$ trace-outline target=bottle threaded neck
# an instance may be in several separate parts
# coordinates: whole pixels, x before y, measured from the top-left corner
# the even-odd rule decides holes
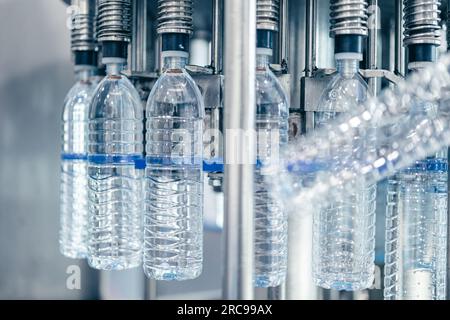
[[[106,71],[108,75],[120,75],[123,70],[124,70],[125,66],[125,64],[123,63],[108,63],[106,66]]]
[[[347,77],[351,77],[357,73],[358,73],[359,69],[359,61],[355,59],[340,59],[336,60],[336,68],[339,73],[343,76]]]
[[[257,54],[256,59],[256,67],[259,68],[263,68],[267,67],[270,63],[270,60],[271,56],[267,54]]]
[[[75,70],[75,77],[77,81],[88,81],[88,80],[96,75],[96,68],[94,67],[88,67],[84,68],[79,68]]]
[[[188,63],[189,56],[187,55],[185,56],[165,56],[163,59],[163,69],[164,71],[168,70],[179,69],[185,69],[185,68]]]

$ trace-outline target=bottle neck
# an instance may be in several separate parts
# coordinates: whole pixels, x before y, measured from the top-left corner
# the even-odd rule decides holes
[[[110,63],[106,64],[106,71],[107,75],[120,76],[122,71],[125,69],[125,63]]]
[[[96,75],[96,68],[92,67],[88,67],[90,68],[80,68],[75,70],[75,75],[76,81],[87,81],[91,78]]]
[[[188,63],[189,56],[187,55],[185,56],[167,56],[163,57],[163,71],[177,69],[185,69],[185,68]]]
[[[270,64],[270,60],[271,56],[267,54],[257,54],[256,57],[256,67],[259,69],[265,68]]]
[[[340,60],[336,60],[336,68],[339,74],[345,77],[353,77],[359,70],[359,60],[355,59],[338,59]]]

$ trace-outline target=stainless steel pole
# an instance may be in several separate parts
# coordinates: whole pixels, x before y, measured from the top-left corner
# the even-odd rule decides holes
[[[133,20],[132,37],[133,41],[131,43],[131,70],[134,72],[145,72],[147,63],[146,59],[147,59],[147,16],[147,1],[133,1]]]
[[[311,77],[315,68],[317,63],[316,58],[317,51],[316,50],[316,43],[317,21],[317,0],[307,0],[306,3],[306,41],[305,70],[305,77]]]
[[[269,288],[268,289],[268,300],[286,300],[286,288],[284,282],[283,284],[277,287]]]
[[[223,12],[224,0],[213,0],[213,28],[212,32],[211,53],[211,60],[212,58],[211,64],[216,74],[220,74],[223,70],[222,58],[223,56]]]
[[[279,63],[282,64],[284,60],[288,60],[289,46],[289,23],[288,19],[289,15],[289,0],[280,0],[280,14],[279,37]]]
[[[253,176],[254,164],[249,161],[237,162],[235,157],[250,159],[254,159],[254,148],[256,140],[254,134],[256,108],[255,93],[256,27],[256,0],[226,0],[225,5],[225,12],[224,73],[225,77],[224,88],[225,140],[225,177],[224,181],[225,233],[225,266],[224,289],[223,294],[225,299],[238,299],[249,300],[254,298],[253,280],[254,256],[253,235],[254,231],[253,196]],[[230,136],[235,132],[247,133],[246,143],[232,143]]]
[[[380,24],[380,9],[378,6],[378,0],[371,0],[369,10],[369,26],[368,24],[369,31],[368,54],[368,68],[373,70],[378,69],[378,43]],[[369,86],[374,96],[377,96],[379,92],[379,88],[378,84],[380,79],[374,78],[370,78],[369,81]]]
[[[403,45],[403,30],[404,32],[403,23],[403,0],[395,0],[395,59],[395,67],[394,72],[398,75],[404,76],[406,71],[405,64],[405,51]]]

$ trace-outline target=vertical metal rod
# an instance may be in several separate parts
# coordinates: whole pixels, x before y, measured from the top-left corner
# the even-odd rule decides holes
[[[286,300],[286,289],[285,284],[279,285],[281,286],[270,288],[268,290],[268,300]]]
[[[405,51],[403,45],[403,0],[395,0],[395,32],[396,36],[395,45],[395,67],[394,72],[398,75],[404,76],[406,68],[405,67]]]
[[[279,38],[278,44],[279,48],[279,64],[283,64],[283,60],[287,62],[289,50],[289,20],[288,18],[289,14],[289,10],[288,8],[289,4],[289,0],[280,0],[280,15]]]
[[[222,62],[223,52],[223,2],[225,0],[213,0],[213,24],[211,48],[211,60],[212,58],[211,64],[216,74],[220,74],[223,70],[223,64]]]
[[[152,301],[157,300],[157,281],[152,279],[146,279],[145,294],[145,298],[146,300],[150,300]]]
[[[225,179],[224,184],[225,230],[225,272],[223,294],[225,299],[237,299],[250,300],[254,298],[253,277],[254,259],[253,174],[254,166],[253,161],[243,161],[239,163],[235,158],[236,154],[239,158],[251,159],[255,158],[254,148],[256,140],[254,134],[256,107],[255,95],[256,41],[256,0],[226,0],[225,8],[224,76],[225,74],[224,91],[225,137]],[[232,141],[231,135],[236,132],[247,133],[245,144]]]
[[[131,68],[132,72],[144,72],[146,68],[147,62],[146,63],[147,55],[146,47],[147,39],[147,1],[133,1],[133,20],[132,37],[133,41],[131,43],[131,57],[130,55],[131,63]]]
[[[380,13],[378,5],[378,0],[371,0],[369,10],[369,24],[368,26],[369,30],[368,53],[368,69],[378,69],[378,49],[380,22]],[[371,78],[369,81],[369,87],[373,95],[377,96],[379,92],[379,85],[378,87],[379,80],[375,78]]]
[[[306,0],[306,41],[305,66],[305,77],[311,77],[316,67],[316,43],[317,21],[317,0]]]

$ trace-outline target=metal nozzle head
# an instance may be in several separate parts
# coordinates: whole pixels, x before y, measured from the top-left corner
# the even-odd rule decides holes
[[[97,37],[99,42],[110,41],[131,42],[132,15],[131,0],[98,0],[97,13]]]
[[[330,21],[331,25],[330,29],[330,33],[332,37],[340,35],[353,35],[368,36],[368,4],[367,0],[330,0]]]
[[[191,35],[193,31],[193,0],[158,0],[158,34],[179,33]]]
[[[257,0],[257,30],[264,30],[277,31],[279,30],[280,10],[280,0]]]
[[[441,0],[404,0],[404,29],[405,27],[404,36],[405,34],[404,42],[404,46],[428,44],[438,46],[440,45],[440,32],[441,28],[440,23],[440,12]]]
[[[70,8],[71,12],[71,50],[75,52],[78,51],[93,51],[97,49],[97,42],[95,36],[95,0],[72,0]]]

